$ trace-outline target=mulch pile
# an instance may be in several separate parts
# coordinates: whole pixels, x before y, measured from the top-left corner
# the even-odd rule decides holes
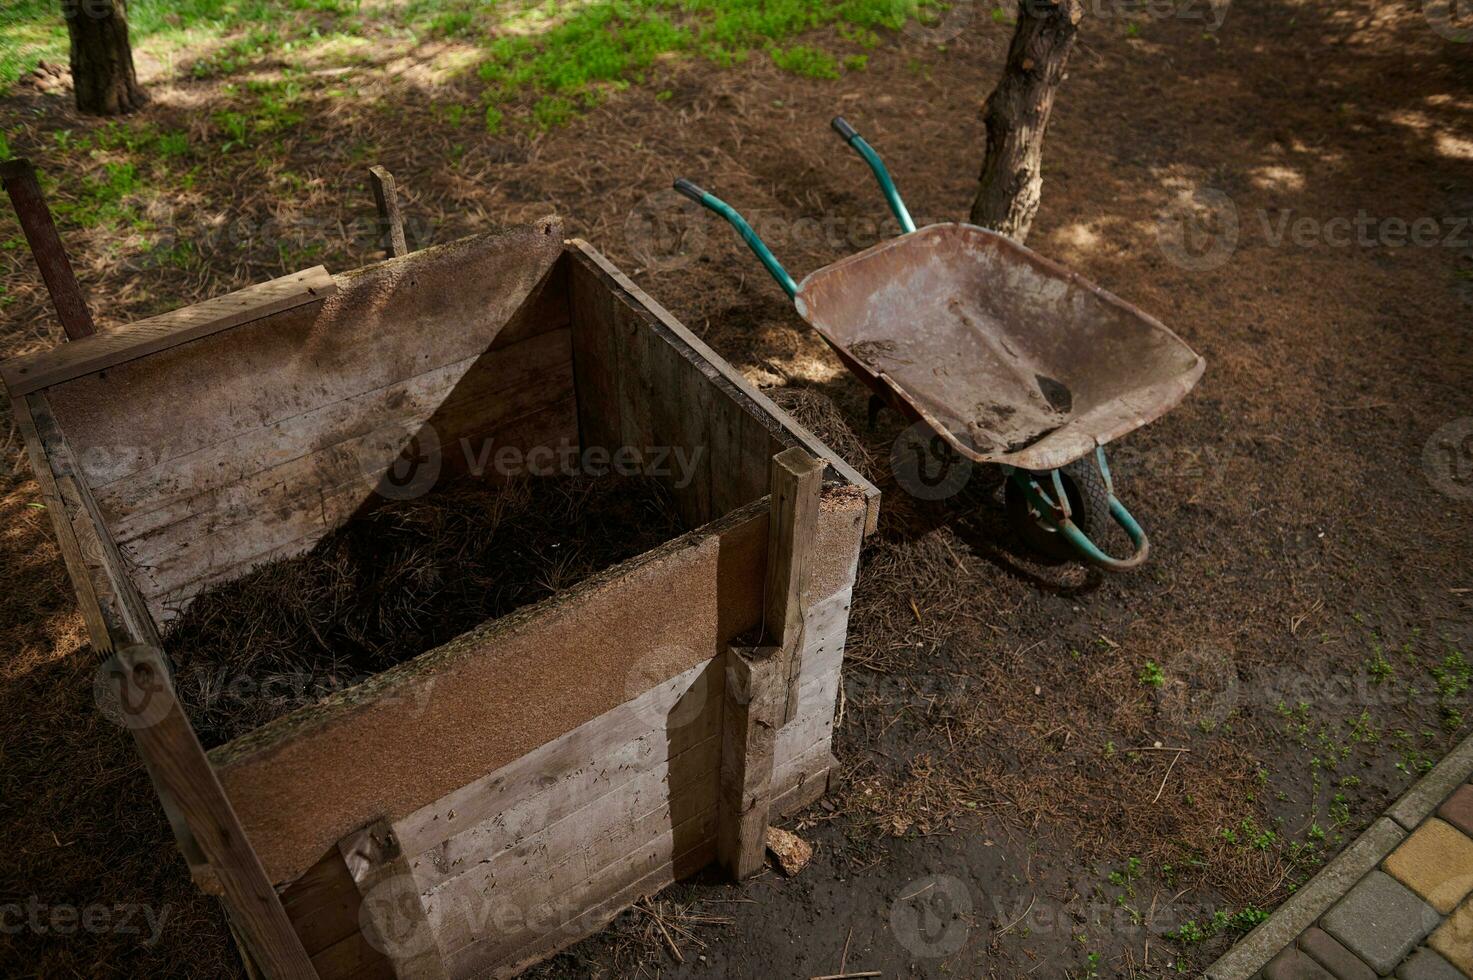
[[[180,695],[206,746],[221,744],[290,711],[444,643],[479,624],[564,590],[593,574],[681,534],[684,530],[667,489],[654,478],[562,476],[523,479],[496,486],[462,478],[416,500],[391,502],[333,532],[308,553],[271,563],[197,597],[164,637]]]

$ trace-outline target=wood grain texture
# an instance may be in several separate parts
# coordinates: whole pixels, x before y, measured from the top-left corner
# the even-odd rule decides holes
[[[398,820],[624,703],[649,686],[650,666],[674,676],[715,656],[724,640],[756,625],[760,614],[760,575],[766,519],[761,507],[724,520],[601,573],[554,597],[505,616],[310,707],[296,711],[212,752],[224,781],[275,880],[288,882],[307,869],[342,835],[380,814]],[[367,754],[375,760],[375,779],[363,780],[352,761]],[[668,625],[658,632],[646,628],[657,619]],[[595,639],[620,636],[617,645]]]
[[[336,276],[337,292],[322,305],[292,309],[252,322],[247,328],[221,331],[204,342],[181,345],[59,385],[48,392],[57,416],[79,446],[103,451],[82,459],[90,483],[100,486],[142,469],[240,438],[246,433],[473,358],[567,322],[565,297],[556,285],[560,244],[538,228],[513,228],[436,247]]]
[[[728,648],[724,690],[721,747],[717,858],[726,872],[736,881],[744,880],[763,868],[766,837],[770,808],[776,731],[780,727],[786,694],[786,680],[781,650],[773,647],[733,647]]]
[[[575,308],[578,302],[578,291],[595,282],[621,303],[647,313],[679,348],[705,364],[721,388],[748,410],[744,415],[766,429],[776,444],[762,453],[763,460],[790,445],[801,444],[811,453],[825,459],[842,481],[858,488],[866,501],[865,534],[872,533],[877,526],[880,498],[880,492],[851,466],[761,393],[724,359],[696,336],[585,241],[574,239],[568,243],[574,276]]]
[[[764,644],[777,648],[783,676],[781,721],[784,725],[793,718],[796,707],[803,641],[802,635],[812,575],[812,555],[817,527],[824,462],[796,445],[774,456],[771,463],[770,504],[766,574],[764,592]]]
[[[100,334],[91,335],[75,343],[8,361],[0,368],[0,376],[13,396],[36,391],[85,375],[90,374],[281,312],[325,300],[337,290],[333,279],[323,266],[309,269]]]
[[[116,669],[111,672],[123,718],[157,783],[175,802],[214,873],[232,913],[232,920],[260,969],[270,978],[314,978],[316,973],[275,891],[172,689],[161,652],[145,645],[128,645],[117,650]]]
[[[360,919],[365,939],[388,958],[397,980],[444,980],[447,976],[436,934],[429,922],[415,880],[392,827],[388,821],[380,819],[344,837],[337,845],[343,862],[361,897]]]
[[[399,204],[396,181],[389,171],[381,166],[375,166],[369,169],[371,189],[374,195],[379,222],[380,233],[385,245],[386,257],[393,258],[407,254],[409,250],[405,235],[402,215]]]

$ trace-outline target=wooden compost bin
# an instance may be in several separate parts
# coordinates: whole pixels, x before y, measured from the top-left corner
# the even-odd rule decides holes
[[[831,770],[831,731],[850,597],[861,540],[876,520],[878,492],[774,405],[583,241],[565,240],[555,218],[422,251],[334,277],[320,267],[3,365],[3,374],[95,648],[114,657],[99,675],[136,740],[196,883],[222,899],[249,970],[269,976],[507,976],[596,930],[629,903],[719,858],[741,876],[759,859],[766,820],[817,798]],[[168,681],[159,630],[203,589],[238,577],[264,561],[302,553],[398,483],[386,475],[411,457],[453,468],[459,445],[538,451],[631,449],[647,462],[661,446],[700,453],[692,480],[669,486],[689,533],[205,753]],[[732,648],[732,640],[765,631],[762,648]],[[806,453],[827,462],[805,472]]]

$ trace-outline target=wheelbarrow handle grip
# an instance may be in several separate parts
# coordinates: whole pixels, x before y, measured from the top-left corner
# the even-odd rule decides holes
[[[871,170],[883,194],[903,233],[915,232],[916,227],[887,169],[877,153],[861,135],[841,116],[835,116],[831,121],[831,126],[864,160]]]
[[[683,195],[699,204],[703,204],[706,193],[702,188],[687,179],[681,178],[674,181],[674,189]]]
[[[841,116],[835,116],[831,121],[831,126],[846,142],[851,143],[857,138],[859,138],[859,133]]]

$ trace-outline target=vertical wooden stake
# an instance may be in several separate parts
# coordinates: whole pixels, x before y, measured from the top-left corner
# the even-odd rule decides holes
[[[785,681],[780,651],[772,647],[728,647],[722,725],[718,808],[717,859],[731,877],[740,882],[762,868],[765,854],[765,840],[771,806],[771,791],[776,731],[780,727]]]
[[[397,980],[445,980],[448,976],[440,950],[425,911],[418,886],[391,824],[386,820],[380,819],[339,841],[339,850],[362,899],[360,914],[361,925],[369,944],[388,957]]]
[[[114,673],[121,722],[131,731],[155,781],[173,799],[213,871],[232,913],[232,920],[261,969],[269,978],[316,978],[314,968],[193,729],[177,700],[160,651],[144,644],[120,647]]]
[[[771,472],[771,505],[764,605],[765,643],[780,648],[784,667],[784,698],[781,723],[785,724],[794,717],[797,707],[809,573],[809,555],[816,530],[823,474],[827,464],[800,447],[793,447],[773,457]]]
[[[389,259],[405,255],[409,252],[398,201],[396,182],[392,175],[381,165],[370,168],[369,174],[378,212],[381,237],[387,242],[386,251]]]
[[[0,181],[9,195],[26,238],[37,263],[67,337],[76,340],[96,333],[95,325],[40,189],[33,166],[25,158],[0,163]]]

